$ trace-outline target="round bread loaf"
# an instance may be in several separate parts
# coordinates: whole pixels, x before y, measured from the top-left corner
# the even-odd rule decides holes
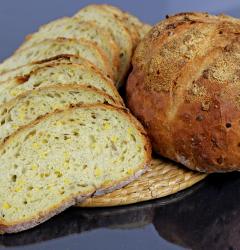
[[[206,13],[181,13],[167,18],[154,27],[142,41],[136,50],[133,60],[133,70],[129,77],[127,87],[127,98],[128,104],[133,113],[141,120],[148,132],[154,148],[157,153],[183,164],[191,169],[206,172],[222,172],[240,170],[240,20],[227,16],[213,16]]]

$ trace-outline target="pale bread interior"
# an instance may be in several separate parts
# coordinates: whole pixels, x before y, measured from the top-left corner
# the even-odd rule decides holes
[[[88,60],[105,73],[112,76],[111,66],[104,53],[93,43],[89,41],[63,38],[59,39],[48,39],[36,44],[29,48],[20,51],[14,54],[10,57],[0,64],[0,73],[3,73],[12,69],[14,69],[29,63],[49,58],[62,54],[71,54],[75,55],[80,56]]]
[[[29,36],[20,48],[20,50],[24,48],[28,48],[34,44],[42,41],[46,39],[54,39],[60,37],[68,38],[83,39],[95,42],[99,47],[103,49],[111,63],[114,73],[117,74],[119,65],[119,50],[111,35],[107,30],[103,29],[98,26],[93,22],[85,22],[81,21],[77,18],[64,17],[60,19],[55,20],[43,26],[35,33]]]
[[[101,4],[99,5],[94,5],[98,8],[101,8],[108,11],[110,13],[116,18],[121,21],[122,24],[128,29],[132,39],[133,44],[133,48],[135,48],[139,42],[140,40],[140,35],[136,23],[137,19],[141,25],[140,19],[139,21],[137,18],[132,15],[122,11],[122,10],[114,6],[105,4]]]
[[[90,5],[80,10],[75,16],[76,17],[82,19],[80,20],[89,21],[95,21],[99,26],[108,30],[113,36],[120,49],[120,53],[119,55],[120,61],[119,84],[120,86],[120,83],[125,77],[128,70],[129,70],[131,58],[133,51],[133,46],[130,34],[129,33],[124,26],[119,20],[115,18],[107,11],[101,8],[97,8],[96,6],[92,5],[93,6]]]
[[[89,67],[95,67],[96,71],[98,67],[95,66],[87,60],[79,56],[74,55],[70,54],[62,54],[56,56],[38,61],[31,63],[26,64],[15,69],[0,74],[0,83],[11,79],[16,77],[21,78],[25,76],[30,74],[33,70],[34,71],[40,67],[51,65],[53,64],[51,63],[59,63],[57,64],[64,63],[74,63],[87,65]]]
[[[2,225],[13,225],[25,222],[32,222],[59,208],[69,201],[69,206],[77,202],[78,198],[103,188],[108,188],[129,178],[142,169],[148,160],[145,137],[141,133],[129,115],[119,109],[103,105],[94,105],[79,108],[75,108],[61,112],[55,113],[43,118],[34,125],[26,127],[10,138],[0,149],[1,172],[0,179],[0,217]],[[29,223],[27,227],[31,227]]]
[[[72,105],[87,104],[102,103],[106,103],[114,105],[116,104],[110,96],[105,94],[101,91],[84,86],[72,85],[56,85],[54,86],[46,87],[26,92],[22,95],[5,104],[0,106],[0,145],[3,141],[3,140],[12,134],[16,131],[22,126],[26,125],[32,122],[39,117],[52,112],[55,110],[62,110],[68,108]]]
[[[47,86],[55,84],[79,84],[88,86],[92,86],[99,89],[113,97],[117,102],[121,102],[121,98],[113,84],[111,80],[105,77],[99,72],[95,71],[95,69],[87,65],[73,64],[56,63],[39,68],[24,79],[24,78],[19,81],[18,79],[9,80],[0,84],[0,103],[2,104],[14,98],[25,91],[35,89],[40,87]]]

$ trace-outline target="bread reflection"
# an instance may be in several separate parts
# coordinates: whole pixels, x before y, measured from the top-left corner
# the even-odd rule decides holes
[[[228,175],[212,177],[204,187],[196,192],[191,196],[186,197],[185,199],[173,204],[158,208],[156,208],[153,223],[160,236],[173,243],[191,249],[212,249],[219,249],[223,250],[228,249],[240,249],[240,174],[238,173],[233,173]]]
[[[203,184],[199,183],[191,188],[178,193],[167,198],[135,205],[112,208],[86,209],[78,208],[72,208],[33,229],[16,234],[0,236],[0,244],[8,247],[15,246],[21,246],[38,243],[55,239],[56,240],[65,236],[76,234],[80,234],[83,232],[89,231],[100,228],[129,229],[140,228],[152,223],[154,216],[154,212],[156,208],[182,199],[186,196],[189,195],[201,186]]]
[[[42,224],[35,228],[20,233],[9,235],[4,235],[0,236],[0,245],[9,246],[20,246],[32,244],[55,239],[74,234],[80,234],[84,232],[99,228],[120,228],[124,229],[137,228],[142,227],[152,222],[154,210],[152,204],[148,204],[139,207],[135,206],[112,209],[89,209],[87,210],[79,208],[72,208],[66,211],[60,215],[55,217],[43,224]]]

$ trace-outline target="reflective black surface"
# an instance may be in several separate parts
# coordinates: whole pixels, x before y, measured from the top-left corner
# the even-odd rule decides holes
[[[209,176],[206,180],[196,185],[191,188],[166,198],[135,205],[115,208],[87,209],[72,208],[41,225],[33,229],[13,235],[5,235],[0,237],[0,245],[12,249],[115,249],[204,249],[214,249],[225,250],[240,249],[240,173],[233,173],[229,174],[222,174]]]
[[[230,174],[214,175],[209,177],[204,181],[187,190],[167,198],[131,206],[108,209],[88,209],[72,208],[38,227],[18,234],[0,236],[0,248],[26,250],[64,249],[103,250],[146,250],[164,249],[169,250],[185,249],[236,250],[240,249],[240,172]],[[44,0],[40,1],[28,0],[0,0],[0,61],[8,56],[19,46],[25,35],[35,30],[38,26],[51,20],[66,15],[71,15],[81,7],[93,1],[61,0]],[[223,12],[237,17],[240,16],[240,0],[210,1],[206,0],[198,1],[189,0],[133,1],[126,0],[120,1],[103,1],[117,5],[135,14],[145,21],[154,24],[168,14],[183,11],[208,11],[212,13],[219,13]],[[103,2],[95,0],[95,4]]]

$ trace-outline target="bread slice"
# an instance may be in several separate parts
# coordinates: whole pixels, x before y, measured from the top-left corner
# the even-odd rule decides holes
[[[140,40],[140,37],[137,28],[134,23],[132,23],[128,16],[120,9],[114,6],[106,4],[95,4],[96,8],[101,8],[105,10],[111,14],[116,18],[122,22],[123,24],[129,31],[132,39],[134,49],[136,47]],[[130,17],[130,14],[129,15]]]
[[[141,39],[143,39],[146,34],[152,29],[152,26],[148,24],[143,24],[143,25],[140,30]]]
[[[109,12],[110,13],[124,24],[124,25],[130,32],[131,37],[133,42],[133,47],[135,48],[139,42],[140,40],[140,35],[137,27],[134,22],[132,22],[131,18],[135,18],[132,15],[124,12],[120,9],[114,6],[106,4],[101,4],[99,5],[94,5],[99,7],[97,8],[102,8]],[[136,19],[138,20],[137,17]]]
[[[106,74],[112,77],[113,73],[108,59],[103,51],[95,44],[89,41],[72,39],[59,38],[57,39],[48,39],[36,44],[29,48],[20,51],[14,54],[9,58],[4,61],[4,62],[0,64],[0,74],[12,69],[14,69],[23,65],[37,61],[46,59],[62,54],[71,54],[83,57],[91,62],[100,69]]]
[[[81,21],[77,18],[63,17],[65,18],[58,19],[47,24],[43,26],[35,33],[28,36],[26,40],[20,48],[19,50],[29,47],[36,43],[40,42],[46,39],[54,39],[60,37],[70,38],[81,39],[89,40],[96,43],[105,52],[109,59],[111,63],[113,71],[115,76],[117,76],[119,68],[120,61],[119,60],[119,49],[117,45],[113,39],[111,34],[105,29],[103,29],[98,26],[93,22],[87,22]]]
[[[5,81],[0,84],[0,104],[7,102],[12,99],[26,91],[46,86],[57,84],[61,85],[72,84],[78,84],[88,86],[92,86],[106,93],[115,99],[118,104],[123,106],[123,102],[118,92],[114,86],[112,81],[102,75],[100,71],[98,71],[94,68],[86,64],[62,63],[52,63],[45,66],[39,68],[34,71],[30,72],[30,74],[23,77]]]
[[[0,232],[7,233],[22,231],[35,226],[43,222],[58,213],[90,196],[103,194],[112,191],[125,185],[138,177],[144,172],[151,156],[150,144],[140,123],[124,109],[102,104],[70,108],[64,111],[58,111],[37,120],[33,123],[19,130],[9,138],[0,148],[0,187]],[[42,154],[46,155],[42,158]]]
[[[18,77],[19,79],[24,77],[34,71],[40,67],[51,65],[53,63],[70,63],[83,64],[89,67],[95,68],[98,72],[100,70],[93,64],[87,60],[79,56],[68,54],[62,54],[53,57],[38,61],[30,63],[27,64],[12,70],[0,74],[0,84],[5,81],[8,80]]]
[[[132,55],[133,51],[133,45],[131,37],[129,32],[122,23],[109,12],[95,5],[89,5],[78,12],[75,17],[79,18],[84,21],[95,21],[99,27],[105,28],[107,30],[112,34],[115,41],[118,45],[120,49],[120,70],[118,79],[118,86],[120,86],[124,79],[129,69]]]
[[[152,28],[151,25],[143,23],[135,16],[127,12],[123,11],[115,6],[106,4],[101,4],[100,6],[105,9],[111,12],[118,18],[124,22],[129,28],[131,32],[131,33],[135,34],[137,32],[137,40],[136,46],[138,43],[146,34]]]
[[[72,85],[53,85],[49,87],[40,88],[32,91],[28,91],[7,103],[0,106],[0,144],[9,136],[18,129],[22,126],[32,122],[39,117],[48,113],[52,112],[57,109],[60,110],[66,109],[72,105],[102,103],[106,103],[114,105],[118,105],[111,96],[108,95],[103,92],[91,87],[81,86],[74,84]]]

